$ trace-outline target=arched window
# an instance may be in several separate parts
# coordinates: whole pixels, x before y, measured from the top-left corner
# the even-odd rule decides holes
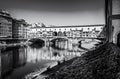
[[[58,35],[56,31],[54,33],[53,31],[53,36],[57,36]]]
[[[63,33],[63,36],[67,36],[65,30]]]
[[[96,28],[93,29],[96,30]]]
[[[58,33],[58,36],[63,36],[63,34],[60,30]]]

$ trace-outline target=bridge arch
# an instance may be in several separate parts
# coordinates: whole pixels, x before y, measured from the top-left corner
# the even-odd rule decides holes
[[[25,42],[27,43],[31,42],[31,44],[39,44],[41,46],[45,45],[45,40],[40,38],[32,38],[30,39],[29,39]]]

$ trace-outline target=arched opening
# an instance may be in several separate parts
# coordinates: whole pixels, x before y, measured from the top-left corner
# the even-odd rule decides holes
[[[63,36],[62,32],[60,30],[58,33],[58,36]]]
[[[58,35],[56,31],[54,33],[53,31],[53,36],[57,36]]]
[[[45,45],[45,41],[41,39],[35,38],[31,39],[28,41],[32,43],[28,45],[31,46],[33,48],[40,48],[44,46]]]
[[[117,46],[120,47],[120,33],[118,33],[117,38]]]
[[[63,36],[67,36],[65,30],[63,33]]]

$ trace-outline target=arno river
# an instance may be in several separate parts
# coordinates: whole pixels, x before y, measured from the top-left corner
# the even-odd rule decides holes
[[[24,77],[26,75],[32,72],[42,69],[51,65],[52,64],[56,63],[58,61],[64,60],[68,60],[74,57],[79,56],[85,52],[89,50],[95,46],[94,44],[95,44],[99,41],[93,40],[95,41],[87,41],[89,42],[83,41],[83,42],[81,46],[80,47],[78,42],[78,44],[74,44],[70,41],[59,41],[55,42],[54,46],[51,46],[45,45],[41,47],[27,46],[19,46],[12,48],[13,47],[5,48],[1,49],[1,68],[2,74],[1,72],[2,79],[20,79]]]

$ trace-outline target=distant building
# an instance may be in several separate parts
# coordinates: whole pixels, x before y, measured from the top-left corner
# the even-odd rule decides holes
[[[21,39],[25,38],[26,40],[27,36],[27,29],[28,31],[27,27],[27,23],[24,21],[26,20],[20,19],[21,20],[13,19],[13,26],[12,30],[13,28],[12,35],[13,33],[13,38]]]
[[[79,37],[84,38],[92,38],[90,37],[95,38],[97,38],[100,33],[103,29],[104,25],[85,25],[81,26],[58,26],[54,27],[56,26],[52,27],[31,27],[30,30],[30,36],[28,37],[33,38],[39,38],[43,37],[41,38],[47,37],[62,36],[70,38],[77,38],[75,37],[79,38],[77,37],[81,38]]]
[[[10,38],[11,40],[12,36],[12,18],[8,12],[4,11],[0,11],[0,39]]]
[[[23,31],[24,39],[28,39],[29,32],[30,28],[29,26],[31,26],[26,22],[24,20],[23,27],[24,25]]]

